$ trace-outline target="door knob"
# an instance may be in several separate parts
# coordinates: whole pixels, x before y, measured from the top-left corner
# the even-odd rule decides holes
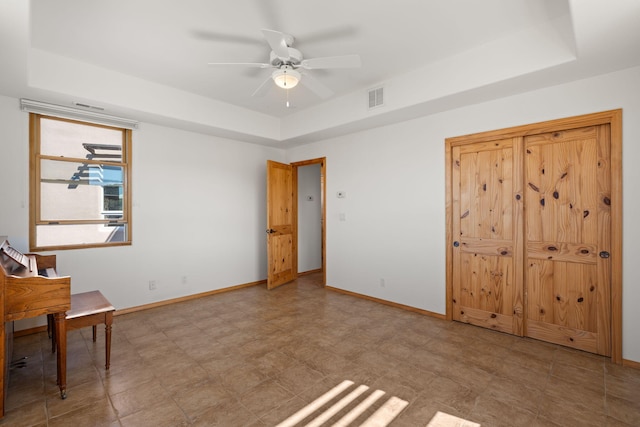
[[[266,233],[271,234],[276,232],[276,230],[269,228],[271,229],[267,229],[266,232]]]

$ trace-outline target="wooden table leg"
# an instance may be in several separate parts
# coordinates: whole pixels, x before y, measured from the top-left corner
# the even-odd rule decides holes
[[[105,358],[106,362],[105,369],[109,371],[110,365],[111,340],[112,320],[113,318],[112,311],[110,311],[105,313]]]
[[[57,361],[57,383],[59,387],[62,399],[66,399],[66,346],[67,336],[66,331],[65,312],[54,314],[56,333]]]

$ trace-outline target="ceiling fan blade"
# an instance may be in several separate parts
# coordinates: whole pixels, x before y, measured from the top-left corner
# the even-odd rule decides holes
[[[256,68],[270,68],[272,64],[262,63],[207,63],[207,65],[214,66],[238,66]]]
[[[283,33],[274,30],[262,29],[262,33],[270,46],[272,50],[280,59],[285,60],[289,60],[290,58],[287,42],[286,40],[287,36]]]
[[[194,29],[189,31],[192,37],[205,41],[232,43],[236,43],[250,45],[263,46],[263,41],[258,37],[254,38],[245,36],[206,30]]]
[[[311,44],[344,38],[354,36],[357,32],[354,26],[350,25],[340,25],[337,26],[299,35],[297,42],[300,46],[304,45]],[[274,28],[281,28],[279,27],[271,27]]]
[[[314,58],[302,60],[300,66],[305,69],[324,69],[347,68],[358,68],[362,66],[360,55],[354,54],[352,55]]]
[[[318,96],[323,99],[325,99],[333,95],[334,93],[333,91],[308,74],[304,74],[300,81],[301,85],[302,84],[313,92]]]
[[[273,81],[271,76],[269,76],[254,92],[251,97],[261,97],[265,95],[272,86]]]
[[[281,24],[281,20],[282,16],[280,9],[276,4],[276,0],[259,0],[252,2],[256,5],[260,15],[260,21],[265,23],[269,28],[283,28]]]

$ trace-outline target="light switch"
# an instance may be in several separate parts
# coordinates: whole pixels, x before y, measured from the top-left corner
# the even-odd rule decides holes
[[[339,191],[336,193],[337,197],[338,198],[346,198],[346,192],[344,191]]]
[[[339,220],[342,221],[346,221],[346,214],[344,213],[339,213]]]

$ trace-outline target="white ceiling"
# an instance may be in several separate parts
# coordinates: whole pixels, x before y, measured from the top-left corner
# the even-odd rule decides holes
[[[270,70],[215,67],[207,66],[207,62],[268,62],[270,49],[259,31],[264,28],[289,33],[295,37],[294,45],[307,58],[358,53],[361,57],[364,67],[354,70],[319,71],[312,73],[338,95],[358,89],[364,89],[388,78],[473,48],[523,28],[542,24],[563,11],[563,1],[484,0],[480,1],[455,0],[438,1],[395,0],[391,1],[351,0],[289,1],[278,0],[186,1],[131,0],[101,1],[56,0],[35,2],[32,11],[31,42],[33,47],[162,84],[276,116],[288,114],[283,98],[286,92],[275,87],[262,99],[252,98],[252,94],[270,74]],[[292,104],[304,108],[323,101],[301,86],[290,90],[289,97]]]
[[[457,99],[451,106],[535,88],[640,64],[640,2],[636,0],[399,0],[390,1],[352,0],[185,0],[121,0],[99,1],[75,0],[32,0],[27,7],[24,0],[4,0],[0,12],[4,19],[0,50],[19,59],[0,78],[0,90],[9,95],[66,103],[80,101],[106,107],[107,111],[225,136],[272,145],[287,142],[294,144],[371,125],[372,121],[359,103],[365,103],[366,90],[383,84],[390,104],[383,110],[375,112],[377,124],[412,116],[398,113],[430,104],[433,109],[445,99]],[[263,98],[250,96],[270,74],[271,70],[208,66],[207,62],[269,62],[270,48],[260,33],[263,28],[285,32],[295,36],[294,46],[309,58],[359,53],[363,61],[361,69],[313,70],[312,75],[336,94],[329,99],[322,100],[302,85],[285,92],[274,85]],[[194,106],[226,121],[182,115],[177,107],[185,111]],[[96,86],[129,88],[125,96],[115,97],[117,90],[101,93]],[[94,76],[94,81],[73,78],[75,70]],[[481,89],[496,85],[494,96]],[[286,108],[287,95],[293,108]]]

